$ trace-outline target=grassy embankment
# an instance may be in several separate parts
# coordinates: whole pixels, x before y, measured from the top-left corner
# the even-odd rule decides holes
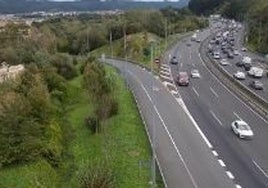
[[[81,85],[82,75],[69,82],[69,91],[74,102],[69,108],[68,117],[69,123],[73,131],[73,138],[69,150],[69,155],[59,168],[52,168],[46,161],[42,160],[26,165],[5,168],[0,171],[0,187],[20,187],[22,188],[40,184],[40,187],[79,187],[77,177],[79,170],[88,163],[100,160],[108,159],[109,163],[116,175],[116,187],[134,187],[149,187],[148,183],[150,180],[150,169],[149,165],[139,168],[139,161],[148,161],[150,158],[150,149],[146,133],[133,98],[130,92],[126,90],[123,80],[119,76],[114,69],[107,67],[106,69],[109,74],[114,74],[116,79],[114,93],[119,103],[119,114],[105,121],[104,132],[100,134],[93,135],[85,125],[84,121],[86,117],[92,113],[94,108],[94,101],[90,101],[89,97]]]

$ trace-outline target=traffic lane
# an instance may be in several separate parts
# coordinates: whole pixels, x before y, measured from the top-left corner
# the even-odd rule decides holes
[[[200,135],[195,128],[187,115],[182,108],[178,108],[178,104],[175,99],[172,95],[168,95],[166,90],[163,88],[162,84],[158,85],[155,83],[155,87],[159,87],[159,91],[153,93],[152,88],[150,92],[151,84],[149,80],[148,87],[144,81],[146,88],[147,86],[150,95],[152,95],[160,114],[162,114],[163,119],[169,127],[170,132],[174,135],[174,139],[178,146],[185,161],[198,187],[225,187],[229,184],[218,182],[230,181],[225,173],[213,156],[211,151],[202,139]],[[144,75],[136,75],[141,79]],[[148,80],[150,78],[144,78],[144,80]],[[206,174],[202,173],[206,170]],[[163,97],[167,95],[170,97]]]
[[[245,188],[266,187],[266,180],[262,173],[256,168],[252,162],[251,158],[245,152],[242,148],[237,146],[240,141],[237,137],[233,135],[231,129],[221,127],[215,119],[208,113],[203,103],[200,103],[200,98],[197,98],[195,95],[181,89],[181,94],[184,101],[190,112],[193,116],[204,133],[208,138],[213,146],[214,146],[214,150],[218,153],[220,159],[222,159],[228,170],[232,172],[235,178],[235,182]]]
[[[151,140],[155,139],[155,146],[156,154],[161,165],[163,175],[167,184],[167,187],[174,187],[174,188],[178,186],[187,188],[188,187],[195,187],[191,180],[187,172],[183,163],[179,158],[174,147],[163,126],[161,120],[159,116],[154,109],[154,105],[147,96],[145,91],[139,82],[137,77],[131,74],[131,70],[127,70],[129,71],[127,75],[128,77],[128,83],[136,97],[143,116],[150,134]],[[153,139],[153,133],[155,133],[155,137]],[[156,128],[153,131],[153,125]]]
[[[156,82],[155,86],[159,88],[159,91],[153,94],[152,88],[151,75],[144,72],[136,71],[132,70],[133,72],[142,82],[155,103],[164,121],[171,133],[174,137],[174,140],[180,151],[182,156],[192,175],[197,187],[233,187],[234,185],[232,181],[228,178],[224,171],[216,161],[208,147],[202,139],[200,135],[192,124],[188,117],[178,104],[174,97],[168,92],[160,82]],[[206,174],[202,173],[206,170]],[[157,100],[160,98],[162,100]]]
[[[219,112],[221,113],[217,113],[221,115],[220,118],[222,118],[225,122],[226,124],[226,119],[228,120],[227,125],[229,131],[230,129],[231,122],[235,120],[237,118],[232,114],[234,113],[230,113],[230,107],[227,107],[220,104],[222,103],[217,103],[217,101],[212,101],[210,97],[210,93],[206,92],[210,90],[205,86],[207,85],[214,85],[215,87],[219,85],[219,83],[210,83],[209,79],[206,80],[208,81],[204,81],[204,78],[206,78],[206,74],[205,73],[203,77],[201,72],[202,80],[205,83],[203,87],[199,82],[197,87],[195,85],[197,91],[199,90],[198,87],[199,86],[201,86],[201,88],[203,88],[203,92],[200,92],[201,94],[204,93],[203,97],[207,96],[209,98],[202,104],[210,103],[214,104],[214,109],[213,111]],[[266,154],[267,154],[265,149],[265,143],[267,143],[267,139],[265,135],[267,135],[262,129],[261,133],[263,133],[263,135],[259,137],[265,140],[263,141],[264,142],[255,140],[256,146],[259,146],[258,152],[258,154],[260,150],[264,150],[264,152],[261,152],[262,156],[261,159],[266,159]],[[208,112],[208,110],[207,106],[210,106],[208,105],[202,105],[206,107],[203,110]],[[253,154],[251,153],[255,153],[255,151],[246,152],[251,155]],[[233,102],[231,102],[229,106],[233,107]],[[263,125],[265,123],[261,122],[264,127],[267,128],[267,126]],[[252,163],[252,159],[247,162]],[[186,61],[190,64],[191,64],[191,61]],[[235,110],[232,112],[237,111],[239,112],[239,110]],[[253,112],[246,112],[250,114]],[[218,93],[222,93],[220,90]],[[247,145],[246,149],[249,148]],[[177,69],[173,69],[171,70],[175,70]],[[224,102],[225,104],[225,100],[223,100]],[[261,147],[260,145],[259,143],[261,143]],[[214,114],[211,115],[215,115],[215,112]],[[258,120],[260,119],[258,118],[257,118]],[[255,122],[257,122],[256,119]],[[233,135],[234,134],[230,135],[233,136]],[[228,98],[230,97],[229,95]],[[221,108],[220,110],[218,109]]]
[[[120,69],[121,73],[127,69],[126,74],[121,74],[124,76],[136,97],[140,109],[146,123],[147,128],[150,135],[151,141],[153,138],[153,131],[155,134],[155,144],[156,154],[162,170],[165,181],[167,183],[167,187],[174,188],[178,186],[185,188],[191,187],[195,187],[191,179],[188,174],[183,162],[178,155],[175,148],[162,124],[160,117],[156,112],[154,108],[154,105],[151,100],[151,96],[147,96],[147,91],[137,76],[133,75],[131,67],[126,66],[123,62],[110,60],[108,63]],[[153,130],[153,126],[155,126],[155,130]]]
[[[265,149],[268,142],[268,130],[267,121],[262,120],[259,116],[243,103],[236,98],[227,90],[215,79],[211,79],[211,75],[207,71],[207,70],[202,64],[198,63],[197,65],[201,75],[201,79],[196,80],[191,78],[190,87],[194,87],[194,92],[198,94],[203,103],[206,104],[204,110],[206,110],[218,121],[220,125],[230,128],[232,122],[240,117],[247,122],[251,126],[257,137],[249,143],[243,143],[239,146],[245,150],[247,154],[261,163],[261,167],[266,170],[263,171],[268,172],[268,161],[266,160],[268,157],[268,151]],[[198,56],[193,56],[193,61],[198,61]],[[176,73],[176,69],[173,69],[173,73],[177,74]],[[191,64],[190,59],[187,63]],[[190,72],[190,69],[187,71]]]

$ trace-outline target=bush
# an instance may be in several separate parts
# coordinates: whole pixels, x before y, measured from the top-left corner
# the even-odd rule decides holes
[[[94,166],[93,163],[91,165],[87,165],[87,167],[81,170],[78,176],[78,180],[81,188],[115,188],[115,177],[113,172],[108,166],[103,163],[94,164]]]
[[[99,121],[96,117],[88,117],[87,119],[86,117],[85,123],[86,121],[86,126],[91,130],[93,134],[101,132],[101,129]]]

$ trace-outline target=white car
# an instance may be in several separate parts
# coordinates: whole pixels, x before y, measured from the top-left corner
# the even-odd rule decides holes
[[[230,64],[227,60],[228,59],[221,59],[223,60],[219,60],[221,61],[219,62],[222,66],[226,66]]]
[[[239,51],[238,50],[234,50],[233,52],[235,56],[236,54],[236,56],[240,55]]]
[[[241,50],[241,51],[246,52],[247,50],[244,46]]]
[[[231,127],[234,133],[240,137],[238,138],[251,138],[255,135],[254,134],[250,127],[245,121],[241,120],[237,120],[233,122],[232,121]]]
[[[194,78],[200,78],[200,74],[198,70],[197,69],[193,69],[192,71],[191,69],[191,77]]]
[[[246,76],[244,72],[238,71],[234,74],[234,77],[239,80],[245,80]]]
[[[220,59],[220,53],[218,52],[214,52],[213,56],[215,60],[216,59]]]

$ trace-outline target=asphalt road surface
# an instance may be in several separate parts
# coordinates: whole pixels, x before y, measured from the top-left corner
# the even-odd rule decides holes
[[[126,80],[128,86],[132,90],[149,133],[152,144],[155,149],[157,158],[163,177],[166,187],[173,188],[227,188],[236,187],[233,180],[231,172],[226,172],[223,166],[219,163],[219,159],[215,155],[215,151],[212,151],[213,146],[208,142],[182,102],[178,95],[175,91],[171,92],[167,89],[172,85],[168,86],[166,82],[162,82],[156,77],[146,70],[136,65],[116,60],[107,59],[104,61],[116,67],[121,71],[122,75]]]
[[[201,75],[201,79],[191,79],[189,87],[178,87],[179,92],[185,104],[201,129],[208,138],[216,152],[215,156],[220,157],[225,164],[220,164],[233,174],[233,180],[242,187],[249,188],[263,188],[268,187],[268,124],[267,120],[260,116],[246,105],[236,96],[225,87],[215,76],[211,74],[202,61],[200,57],[199,50],[200,44],[193,42],[188,38],[178,44],[167,53],[166,62],[169,57],[174,55],[178,57],[179,61],[179,65],[170,65],[173,77],[176,77],[179,71],[186,71],[190,74],[191,69],[198,69]],[[240,140],[231,130],[231,122],[238,119],[241,119],[247,122],[251,127],[255,135],[252,140]],[[208,29],[197,34],[203,40],[212,33],[212,30]]]

